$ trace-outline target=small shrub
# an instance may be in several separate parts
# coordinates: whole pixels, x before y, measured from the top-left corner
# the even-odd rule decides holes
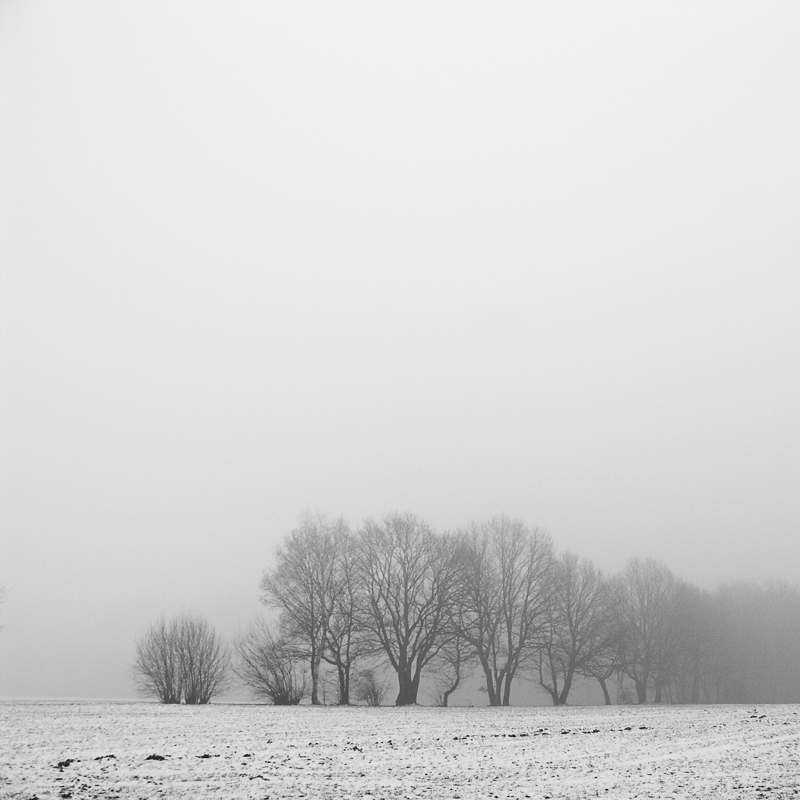
[[[142,695],[153,696],[167,704],[207,704],[214,695],[224,691],[229,686],[229,652],[227,647],[206,620],[200,616],[184,615],[167,622],[163,617],[147,631],[137,644],[134,666],[134,676],[137,687]]]
[[[377,677],[374,669],[365,669],[356,674],[356,697],[358,701],[370,706],[380,706],[387,692],[387,686],[386,681],[380,681]]]
[[[244,684],[250,688],[256,696],[269,701],[276,705],[298,705],[306,693],[305,675],[300,668],[301,660],[285,640],[274,636],[264,620],[260,620],[252,624],[246,635],[235,644],[236,658],[234,670]]]

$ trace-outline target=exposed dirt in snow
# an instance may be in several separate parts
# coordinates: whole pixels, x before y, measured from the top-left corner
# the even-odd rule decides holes
[[[148,704],[0,704],[0,797],[17,799],[150,798],[473,798],[800,798],[800,706],[766,706],[756,709],[739,706],[467,709],[407,708],[334,708],[242,706],[170,707]]]

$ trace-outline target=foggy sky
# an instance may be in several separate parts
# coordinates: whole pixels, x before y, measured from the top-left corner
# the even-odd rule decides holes
[[[307,509],[343,516],[355,527],[368,517],[410,510],[442,530],[503,513],[549,529],[555,541],[613,573],[631,556],[655,557],[703,588],[736,578],[800,580],[800,103],[800,6],[789,3],[143,3],[5,3],[0,6],[0,573],[8,597],[0,612],[0,696],[130,697],[134,639],[162,613],[203,612],[226,636],[238,633],[259,610],[258,581],[279,543]]]

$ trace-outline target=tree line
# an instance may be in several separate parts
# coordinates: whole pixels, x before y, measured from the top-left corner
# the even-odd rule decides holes
[[[677,577],[663,563],[633,557],[619,574],[606,576],[587,559],[556,550],[548,533],[502,515],[455,532],[439,533],[414,514],[389,514],[379,521],[369,520],[354,532],[343,520],[310,514],[285,538],[260,583],[261,601],[279,612],[277,625],[257,622],[227,650],[217,638],[218,649],[206,648],[215,655],[214,694],[227,686],[230,670],[259,696],[277,704],[297,703],[307,694],[312,704],[322,703],[323,663],[335,676],[336,703],[381,703],[387,686],[377,677],[387,670],[397,683],[396,706],[417,703],[423,675],[434,675],[444,706],[466,677],[478,672],[490,706],[510,705],[513,685],[522,677],[534,681],[556,706],[566,704],[577,679],[591,679],[598,683],[606,702],[798,702],[800,693],[800,591],[784,585],[732,584],[709,593]],[[168,693],[151,678],[153,655],[170,649],[153,645],[155,640],[185,641],[162,620],[138,643],[135,669],[140,688],[166,702],[190,702],[188,690]],[[187,658],[178,654],[172,661],[180,666]],[[186,676],[177,685],[192,685]]]

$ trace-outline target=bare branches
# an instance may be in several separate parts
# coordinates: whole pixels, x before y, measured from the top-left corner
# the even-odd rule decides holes
[[[352,537],[345,522],[340,519],[331,521],[321,514],[304,516],[299,528],[290,534],[283,547],[278,550],[275,569],[265,571],[261,582],[262,602],[281,610],[283,626],[287,636],[297,641],[310,664],[312,704],[319,704],[319,680],[320,662],[324,659],[336,666],[339,679],[339,703],[349,703],[350,668],[357,654],[358,624],[356,595],[357,589],[354,579]]]
[[[306,693],[305,677],[301,668],[302,658],[292,646],[283,638],[276,638],[264,620],[259,620],[252,624],[246,635],[235,643],[236,659],[234,665],[234,671],[244,684],[250,688],[257,697],[270,701],[275,705],[296,705],[302,700]]]
[[[360,550],[359,571],[367,605],[366,625],[377,644],[382,648],[398,677],[399,688],[396,705],[416,704],[422,670],[438,652],[448,634],[448,625],[451,618],[460,567],[458,542],[452,537],[437,534],[423,521],[412,515],[388,515],[381,524],[369,520],[360,532],[359,541]]]
[[[324,648],[330,614],[328,588],[332,579],[333,559],[333,541],[329,525],[323,515],[306,515],[299,528],[291,532],[283,547],[278,550],[276,567],[271,571],[265,571],[261,582],[262,602],[280,608],[287,632],[301,641],[308,652],[311,670],[311,702],[318,705],[319,666]]]
[[[325,648],[321,656],[327,663],[335,667],[337,675],[338,705],[350,704],[351,677],[354,665],[362,657],[374,651],[365,637],[364,608],[364,592],[358,580],[358,555],[357,540],[342,523],[334,532],[333,578],[331,582],[327,605],[330,611],[326,633]]]
[[[623,573],[608,581],[588,562],[568,553],[554,559],[550,536],[515,520],[500,516],[455,535],[439,535],[416,516],[395,514],[366,522],[354,536],[342,521],[308,515],[282,545],[274,568],[263,573],[262,600],[282,611],[280,651],[296,665],[300,659],[310,665],[312,702],[317,702],[322,662],[336,669],[339,703],[349,703],[352,689],[357,693],[356,666],[369,657],[368,666],[389,664],[398,677],[397,705],[416,703],[423,671],[436,672],[442,701],[460,685],[463,666],[480,663],[490,704],[508,706],[516,677],[526,670],[558,705],[566,703],[577,675],[597,680],[610,704],[609,680],[617,676],[619,697],[634,687],[639,702],[726,700],[749,702],[751,698],[796,699],[796,663],[800,662],[798,592],[772,587],[728,588],[709,594],[675,578],[668,568],[653,560],[630,559]],[[174,696],[168,667],[163,667],[164,687],[155,687],[166,697]],[[148,656],[167,662],[165,654],[154,652]]]
[[[566,704],[575,676],[596,665],[601,656],[616,650],[617,640],[611,618],[608,583],[588,560],[580,560],[574,554],[564,553],[553,564],[554,591],[551,596],[543,639],[539,651],[538,663],[539,683],[550,695],[555,706]]]
[[[622,670],[634,683],[639,703],[646,703],[650,680],[654,681],[656,702],[660,702],[662,690],[668,679],[673,650],[674,605],[676,597],[676,579],[667,567],[652,559],[642,560],[634,558],[629,560],[625,572],[616,579],[614,587],[614,607],[621,633],[619,656]]]
[[[467,671],[475,668],[475,656],[456,621],[454,625],[454,632],[447,637],[433,664],[437,668],[438,676],[437,685],[436,704],[446,708],[449,704],[449,699],[458,688]]]
[[[463,613],[462,633],[475,652],[483,670],[490,705],[509,705],[512,682],[522,664],[532,656],[544,623],[552,589],[550,577],[552,546],[548,535],[536,529],[530,531],[522,522],[497,516],[488,522],[473,526],[468,534],[466,567],[462,575],[460,597]]]
[[[134,674],[137,687],[142,694],[155,697],[164,703],[206,704],[215,695],[224,691],[228,686],[229,651],[225,645],[205,619],[197,616],[183,615],[168,622],[163,617],[147,631],[137,644],[134,666]]]

